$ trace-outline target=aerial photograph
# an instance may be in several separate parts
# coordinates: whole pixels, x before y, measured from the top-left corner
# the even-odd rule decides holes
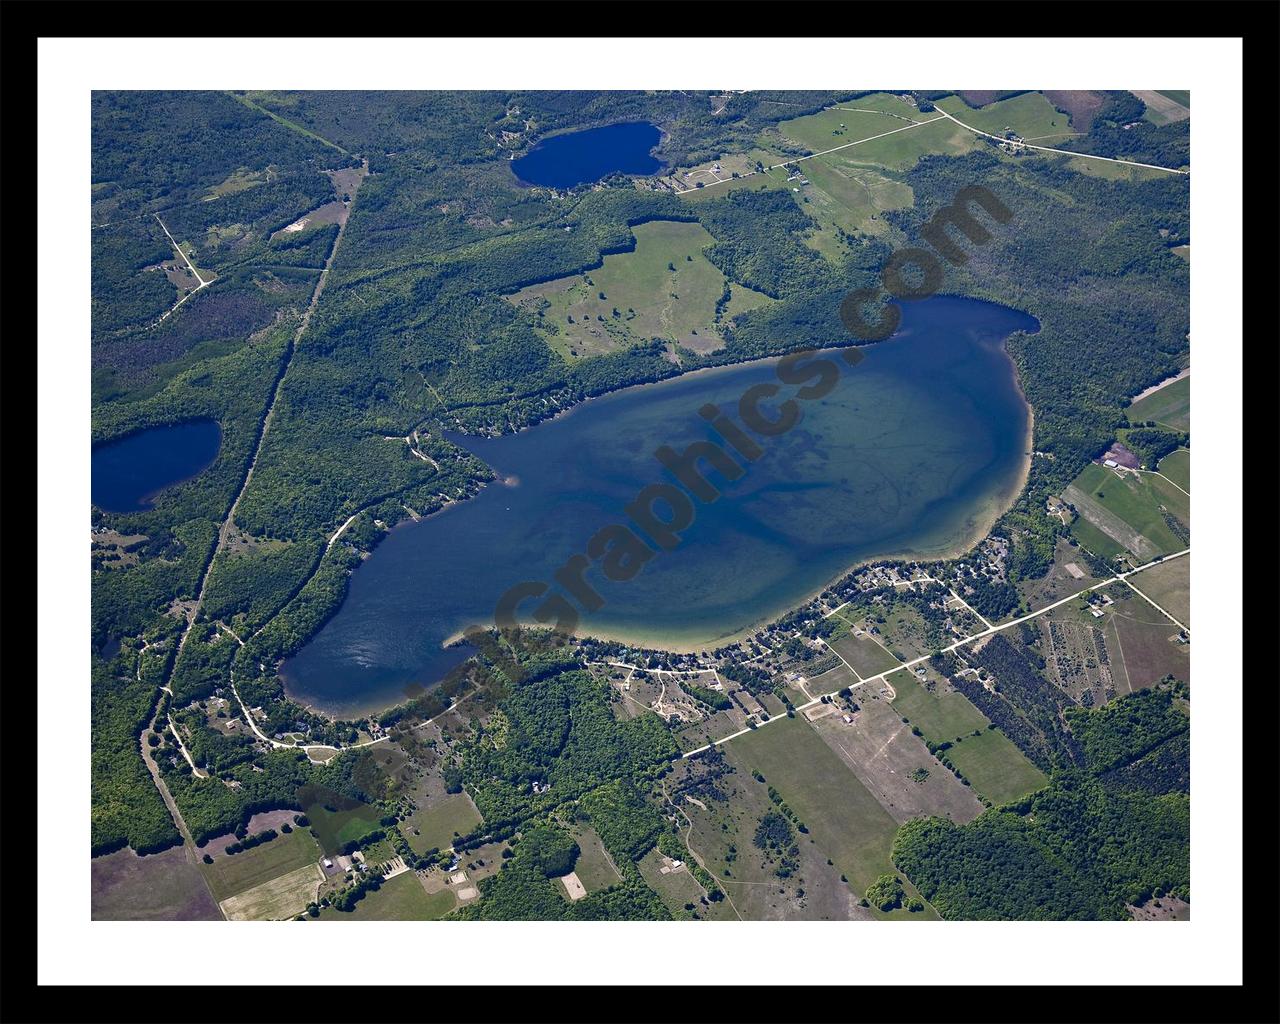
[[[1191,90],[208,90],[166,89],[93,89],[89,102],[89,205],[91,410],[89,539],[91,678],[62,683],[62,702],[90,707],[91,763],[63,817],[89,818],[90,849],[77,845],[93,921],[284,921],[309,923],[426,921],[465,939],[470,921],[1172,922],[1127,934],[1191,930]]]

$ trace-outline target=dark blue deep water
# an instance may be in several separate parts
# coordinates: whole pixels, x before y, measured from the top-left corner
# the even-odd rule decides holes
[[[616,124],[548,137],[540,142],[525,156],[512,161],[512,168],[518,179],[526,184],[557,188],[569,188],[583,183],[594,182],[612,173],[648,175],[658,172],[664,165],[650,153],[660,140],[660,129],[646,122]]]
[[[781,437],[759,439],[765,453],[734,483],[712,475],[724,492],[717,502],[702,504],[676,550],[657,553],[633,580],[610,583],[593,563],[586,576],[606,602],[581,620],[581,632],[684,650],[708,648],[803,602],[859,561],[888,556],[939,557],[974,544],[1021,489],[1030,454],[1030,415],[1003,344],[1008,334],[1038,329],[1033,318],[1006,307],[948,296],[904,305],[902,327],[892,339],[867,348],[861,364],[849,368],[836,353],[823,353],[841,367],[839,382],[826,397],[799,402],[800,423]],[[506,478],[427,520],[398,527],[352,575],[347,599],[333,619],[282,670],[290,695],[334,714],[358,714],[399,703],[408,684],[432,684],[469,652],[441,646],[468,624],[491,625],[498,595],[520,581],[554,581],[552,574],[603,525],[629,522],[624,508],[644,485],[670,480],[653,453],[663,443],[680,450],[697,439],[715,440],[697,411],[709,401],[734,414],[746,388],[777,381],[773,358],[695,373],[590,399],[569,413],[518,434],[492,439],[456,438]],[[796,392],[792,385],[781,385],[778,403]]]
[[[196,476],[211,465],[218,454],[221,438],[220,426],[214,420],[200,420],[174,425],[149,429],[93,449],[91,459],[91,497],[94,505],[106,511],[117,512],[141,511],[152,507],[155,495],[166,488]]]

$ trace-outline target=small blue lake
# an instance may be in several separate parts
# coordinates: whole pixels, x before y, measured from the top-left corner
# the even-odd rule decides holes
[[[648,175],[660,171],[664,165],[650,153],[659,144],[661,133],[657,127],[647,122],[628,122],[552,136],[541,141],[525,156],[511,162],[512,170],[520,181],[526,184],[557,188],[567,188],[598,180],[613,173]]]
[[[221,431],[217,422],[207,419],[149,429],[93,449],[91,459],[91,500],[98,508],[112,512],[135,512],[152,508],[155,495],[166,488],[194,477],[211,465],[217,456],[221,440]]]

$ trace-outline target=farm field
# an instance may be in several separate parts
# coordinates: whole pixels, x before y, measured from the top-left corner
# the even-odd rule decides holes
[[[417,810],[403,823],[402,832],[413,851],[420,855],[433,848],[446,849],[452,845],[456,835],[466,835],[482,822],[483,818],[466,792],[449,796],[429,807]]]
[[[1005,734],[995,729],[988,729],[975,736],[965,736],[947,752],[948,757],[972,784],[973,788],[997,806],[1019,799],[1043,787],[1048,781],[1045,775],[1031,763]]]
[[[1073,506],[1081,517],[1071,528],[1078,541],[1105,558],[1128,550],[1141,562],[1185,548],[1189,542],[1176,534],[1177,522],[1187,515],[1189,499],[1157,476],[1129,474],[1120,475],[1094,463],[1085,468],[1072,484],[1063,492],[1063,499]],[[1094,531],[1079,528],[1081,521],[1087,521]],[[1109,539],[1109,544],[1099,544],[1098,533]],[[1172,525],[1165,516],[1176,520]]]
[[[330,906],[321,909],[318,920],[416,921],[437,920],[453,910],[457,902],[453,892],[447,888],[435,893],[427,894],[414,871],[407,871],[385,881],[377,891],[369,892],[355,905],[352,911],[344,913]]]
[[[889,856],[897,823],[810,726],[798,718],[782,720],[726,746],[726,757],[749,776],[752,769],[758,770],[796,812],[859,894],[882,874],[894,871]],[[915,916],[896,910],[891,916],[929,917],[932,911]]]
[[[777,811],[767,796],[767,785],[756,781],[748,771],[737,769],[716,783],[727,799],[721,801],[709,800],[696,805],[686,801],[680,807],[692,825],[686,832],[686,842],[691,852],[716,879],[728,896],[721,911],[707,915],[714,919],[777,920],[869,920],[875,916],[872,910],[859,906],[860,893],[850,883],[841,879],[842,871],[820,837],[795,833],[797,855],[794,869],[785,877],[779,877],[776,859],[768,859],[754,841],[755,832],[765,817]]]
[[[1190,626],[1190,578],[1191,556],[1189,555],[1151,567],[1132,578],[1132,585],[1168,611],[1184,624]]]
[[[292,832],[279,835],[273,840],[234,855],[222,853],[214,855],[214,863],[201,866],[213,895],[219,902],[304,866],[314,868],[322,856],[319,845],[306,829],[296,828]]]
[[[221,908],[229,920],[282,920],[294,917],[305,910],[308,903],[314,901],[321,879],[321,871],[315,864],[308,864],[263,882],[247,890],[222,901]]]
[[[1103,620],[1108,649],[1114,652],[1112,662],[1117,692],[1135,691],[1153,685],[1168,675],[1189,682],[1190,645],[1174,642],[1180,629],[1145,600],[1126,586],[1117,585],[1106,589],[1116,602],[1106,609]],[[1145,572],[1134,578],[1139,583]]]
[[[947,754],[969,781],[976,792],[996,805],[1018,798],[1043,786],[1047,780],[1004,733],[991,728],[988,719],[961,693],[953,689],[945,679],[928,668],[927,678],[935,687],[930,691],[912,673],[904,670],[889,677],[897,694],[892,703],[895,712],[920,728],[925,738],[936,744],[953,743]],[[976,729],[981,735],[972,736]]]
[[[829,641],[829,646],[836,651],[854,672],[862,679],[871,678],[881,673],[892,670],[901,663],[869,635],[854,636],[851,634]]]
[[[1164,457],[1157,467],[1160,473],[1186,492],[1190,493],[1190,480],[1191,458],[1190,452],[1185,449],[1179,449]]]
[[[1146,104],[1146,110],[1143,115],[1144,119],[1156,125],[1162,125],[1190,118],[1190,93],[1186,90],[1134,90],[1134,94]]]
[[[976,109],[970,108],[957,97],[945,97],[936,104],[969,126],[996,135],[1003,135],[1008,128],[1026,141],[1052,147],[1077,133],[1070,125],[1070,117],[1055,108],[1044,95],[1038,92],[1029,92]]]
[[[1190,375],[1171,383],[1129,406],[1125,413],[1131,423],[1152,421],[1169,429],[1185,432],[1190,430]]]
[[[529,286],[507,298],[535,315],[549,344],[569,360],[614,351],[656,336],[699,352],[713,351],[723,342],[716,328],[716,305],[726,286],[724,274],[706,259],[703,250],[715,241],[701,224],[675,221],[653,221],[633,226],[636,245],[632,252],[603,256],[603,266],[580,274]],[[737,285],[735,313],[770,300],[766,297]]]
[[[847,724],[839,711],[812,718],[811,726],[896,821],[901,823],[915,817],[932,816],[944,817],[962,824],[977,816],[984,809],[973,791],[937,762],[929,752],[922,738],[915,735],[894,706],[878,694],[859,691],[857,695],[859,709]],[[829,709],[835,705],[819,705]]]
[[[198,868],[189,861],[183,846],[142,857],[127,848],[91,860],[91,920],[220,920],[222,916]]]

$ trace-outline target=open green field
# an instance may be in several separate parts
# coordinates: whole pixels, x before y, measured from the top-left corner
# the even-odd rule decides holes
[[[451,846],[456,835],[466,835],[484,820],[467,793],[449,796],[429,808],[418,810],[404,822],[401,830],[413,851],[420,855],[433,848],[445,849]]]
[[[853,157],[846,159],[838,152],[810,160],[798,165],[811,184],[802,190],[810,200],[804,209],[820,224],[819,238],[836,240],[834,228],[838,228],[849,234],[857,232],[880,235],[890,230],[888,223],[880,216],[884,211],[910,208],[914,203],[914,194],[908,185],[874,168],[857,164]],[[856,148],[847,152],[856,156]]]
[[[898,660],[868,635],[856,636],[851,634],[831,640],[829,644],[863,680],[893,669],[900,664]]]
[[[1189,512],[1189,499],[1160,478],[1152,475],[1118,474],[1100,465],[1090,463],[1063,493],[1063,499],[1075,507],[1080,517],[1071,529],[1080,542],[1105,558],[1126,549],[1143,562],[1184,548],[1188,545],[1165,521],[1161,507],[1185,522]],[[1099,550],[1097,532],[1104,534],[1114,544]],[[1096,531],[1078,528],[1085,519]]]
[[[376,809],[368,805],[360,805],[347,810],[328,811],[320,802],[307,807],[306,812],[312,828],[325,853],[332,855],[346,842],[357,839],[378,826],[380,817]]]
[[[878,94],[855,100],[806,116],[782,122],[778,126],[779,133],[790,142],[803,146],[811,152],[822,152],[928,119],[931,115],[921,115],[917,108],[895,96]]]
[[[1185,449],[1178,449],[1163,458],[1157,467],[1159,472],[1185,491],[1189,493],[1190,487],[1190,466],[1191,456],[1189,451]]]
[[[580,849],[580,853],[573,870],[589,894],[620,883],[621,878],[595,830],[588,826],[573,829],[572,834]]]
[[[897,694],[891,704],[901,717],[909,718],[911,724],[920,728],[926,738],[937,744],[971,732],[976,729],[985,730],[990,722],[962,693],[952,689],[937,674],[929,673],[936,686],[934,691],[927,690],[909,670],[900,670],[887,678]]]
[[[376,892],[368,892],[348,914],[327,906],[321,910],[318,920],[418,921],[440,919],[453,910],[457,902],[450,888],[433,894],[427,894],[413,871],[400,874],[384,882]]]
[[[1168,611],[1184,624],[1190,626],[1190,554],[1155,566],[1131,578],[1132,585]]]
[[[938,101],[937,105],[967,125],[995,135],[1003,135],[1008,128],[1026,141],[1052,146],[1075,134],[1069,123],[1069,115],[1057,110],[1040,92],[1030,92],[977,109],[972,109],[956,96],[946,97]]]
[[[292,832],[279,835],[276,839],[234,855],[223,853],[215,854],[213,864],[200,865],[214,897],[219,903],[230,897],[302,867],[315,865],[322,856],[321,848],[306,829],[295,828]]]
[[[651,338],[662,338],[702,353],[716,349],[723,342],[715,326],[716,304],[724,292],[726,278],[702,253],[714,240],[701,224],[675,221],[654,221],[634,226],[636,246],[632,252],[606,255],[600,269],[529,286],[508,298],[534,314],[549,344],[569,360],[614,351]],[[766,297],[738,287],[737,311],[768,301]]]
[[[1191,95],[1190,90],[1156,90],[1160,94],[1189,109]]]
[[[945,681],[934,675],[937,689],[928,692],[909,671],[900,671],[889,678],[897,694],[893,702],[894,709],[920,729],[926,738],[936,744],[949,741],[954,745],[946,754],[970,782],[976,792],[997,805],[1019,798],[1045,785],[1048,780],[1003,732],[989,728],[989,720],[962,694],[949,688]],[[980,729],[980,736],[971,734]]]
[[[661,867],[663,858],[655,846],[637,863],[637,867],[645,881],[660,897],[667,907],[677,919],[686,918],[690,913],[684,909],[687,903],[698,904],[706,893],[685,867],[662,874]]]
[[[1130,406],[1127,411],[1128,420],[1132,423],[1151,421],[1170,429],[1183,432],[1190,431],[1190,374],[1164,387]]]
[[[803,719],[781,719],[724,747],[727,757],[749,776],[751,769],[758,770],[802,819],[814,837],[859,892],[864,891],[881,874],[894,871],[889,853],[897,827],[896,822],[843,762]],[[891,916],[933,917],[931,909],[924,914],[909,915],[901,910]]]
[[[995,729],[989,729],[976,736],[968,735],[947,751],[947,755],[980,794],[997,805],[1016,800],[1045,786],[1049,779],[1031,763],[1005,734]]]
[[[1174,430],[1185,431],[1189,429],[1190,379],[1189,375],[1167,385],[1159,390],[1132,404],[1127,411],[1130,422],[1153,421],[1160,425]]]

